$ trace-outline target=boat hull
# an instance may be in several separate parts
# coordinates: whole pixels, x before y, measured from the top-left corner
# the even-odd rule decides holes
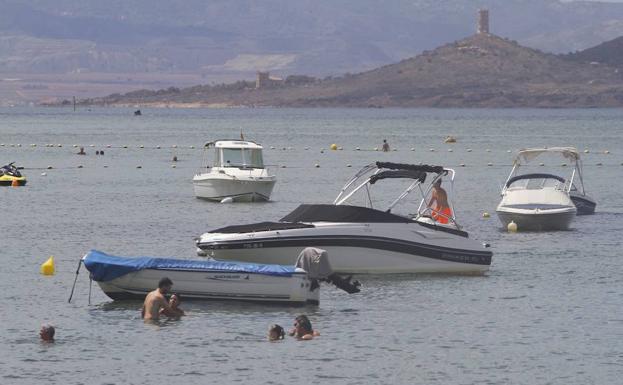
[[[124,275],[112,280],[98,283],[103,292],[113,300],[130,299],[143,299],[146,294],[158,286],[158,281],[165,275],[174,282],[173,291],[188,299],[249,301],[267,303],[277,303],[293,305],[319,304],[319,289],[310,291],[311,282],[306,273],[298,273],[288,277],[280,277],[260,274],[231,272],[205,272],[146,269]]]
[[[0,178],[0,186],[12,186],[14,182],[15,180],[19,186],[25,186],[27,182],[27,181],[24,177],[18,178],[12,177],[10,178]]]
[[[496,210],[498,217],[505,229],[511,221],[517,224],[518,231],[539,231],[562,230],[568,230],[576,214],[576,209],[573,207],[563,211],[549,212],[546,210],[525,210],[522,212],[506,210],[503,207]]]
[[[198,241],[197,245],[201,252],[216,259],[245,261],[259,263],[294,264],[298,249],[306,247],[318,247],[326,250],[330,254],[332,270],[339,273],[358,274],[417,273],[447,273],[480,274],[488,271],[493,253],[484,249],[480,243],[454,234],[432,230],[418,224],[403,225],[400,230],[388,224],[365,224],[318,225],[314,228],[257,232],[242,234],[204,234]]]
[[[589,215],[594,214],[596,206],[596,202],[590,197],[586,195],[582,195],[571,192],[570,197],[572,201],[576,207],[577,211],[577,215]]]
[[[245,202],[268,201],[276,182],[276,179],[255,180],[195,178],[193,181],[195,196],[199,198],[216,201],[222,201],[223,199],[230,198],[237,202]]]

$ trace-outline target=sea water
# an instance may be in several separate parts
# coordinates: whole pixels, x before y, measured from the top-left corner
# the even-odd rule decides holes
[[[143,116],[133,116],[132,109],[30,109],[0,109],[0,164],[14,161],[24,169],[29,185],[19,188],[1,187],[0,256],[0,384],[152,384],[156,383],[379,384],[619,384],[623,373],[623,289],[621,243],[623,227],[623,129],[623,111],[616,109],[559,110],[319,109],[267,109],[143,110]],[[320,306],[298,308],[241,303],[186,301],[181,304],[188,314],[181,319],[146,325],[140,318],[141,301],[111,302],[95,283],[91,289],[85,269],[79,273],[73,301],[67,302],[80,258],[92,247],[117,255],[195,258],[194,238],[211,228],[280,218],[301,203],[331,203],[344,183],[361,167],[376,160],[441,165],[457,170],[454,195],[458,221],[474,240],[490,243],[494,254],[490,272],[483,276],[404,275],[360,277],[362,293],[350,295],[323,285]],[[585,186],[598,203],[596,215],[575,218],[570,231],[508,234],[494,215],[500,191],[517,149],[537,146],[575,146],[583,153]],[[202,146],[209,140],[239,138],[241,134],[266,146],[264,156],[279,178],[270,202],[255,204],[219,204],[195,199],[191,179],[202,163]],[[306,313],[321,336],[312,341],[266,342],[266,330],[275,322],[289,329],[299,313]],[[41,344],[37,331],[43,322],[50,322],[57,328],[55,344]],[[52,254],[56,260],[56,275],[41,276],[38,267]],[[547,164],[566,177],[572,170],[559,164]],[[455,135],[457,144],[443,144],[444,136]],[[384,138],[393,151],[378,152]],[[74,155],[83,146],[88,155]],[[333,142],[343,150],[330,151]]]

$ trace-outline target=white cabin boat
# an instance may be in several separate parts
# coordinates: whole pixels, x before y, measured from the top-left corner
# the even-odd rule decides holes
[[[194,189],[196,197],[216,201],[228,200],[245,202],[264,201],[269,200],[276,181],[276,176],[270,173],[269,169],[265,168],[263,161],[262,146],[252,141],[238,140],[219,140],[205,144],[206,155],[210,149],[214,148],[214,160],[212,165],[208,164],[207,156],[205,156],[202,168],[193,178]]]

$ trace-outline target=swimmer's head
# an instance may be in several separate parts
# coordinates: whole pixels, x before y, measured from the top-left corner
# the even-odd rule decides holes
[[[173,283],[168,277],[164,277],[159,281],[158,288],[159,288],[161,292],[166,293],[172,289]]]
[[[170,298],[170,306],[172,307],[176,307],[180,304],[181,300],[180,296],[176,293],[173,293]]]
[[[308,334],[313,332],[312,326],[310,321],[306,315],[300,315],[296,317],[294,325],[296,332],[297,336],[298,335]]]
[[[52,325],[48,324],[45,324],[41,326],[40,335],[40,337],[43,341],[50,342],[54,341],[55,329]]]
[[[270,341],[274,341],[282,339],[284,339],[285,335],[285,333],[284,328],[277,324],[272,324],[274,325],[271,325],[268,331],[268,338]]]

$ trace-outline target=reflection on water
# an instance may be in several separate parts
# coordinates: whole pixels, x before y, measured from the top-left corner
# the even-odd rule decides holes
[[[0,188],[3,205],[0,233],[4,234],[0,273],[4,311],[0,313],[0,332],[6,353],[0,361],[0,383],[149,383],[163,381],[190,384],[221,383],[450,384],[485,383],[618,384],[621,371],[621,316],[622,287],[619,234],[623,231],[620,172],[623,156],[623,134],[617,128],[623,114],[618,110],[307,110],[269,109],[237,110],[145,110],[139,119],[122,109],[71,112],[58,109],[0,110],[0,153],[5,161],[24,165],[29,182],[25,188]],[[177,320],[162,319],[157,325],[145,324],[140,317],[141,301],[112,302],[94,284],[89,307],[87,274],[80,273],[71,305],[67,303],[78,259],[92,247],[120,255],[195,257],[193,238],[209,229],[227,225],[280,218],[301,203],[331,203],[344,182],[362,166],[376,160],[435,164],[456,167],[456,207],[459,222],[474,239],[490,243],[494,256],[491,271],[481,276],[400,275],[359,277],[363,292],[351,296],[326,285],[321,290],[321,306],[296,308],[237,302],[182,300],[187,315]],[[573,145],[591,152],[583,155],[586,187],[599,204],[597,214],[575,219],[570,232],[506,234],[494,214],[501,185],[510,170],[511,150],[534,146]],[[246,136],[266,145],[265,162],[277,166],[278,181],[270,203],[224,205],[195,199],[191,179],[201,163],[200,145],[209,140],[237,135],[242,126]],[[291,338],[268,344],[265,333],[273,322],[291,329],[295,316],[306,313],[321,337],[302,343]],[[46,321],[56,325],[56,343],[43,345],[38,340],[39,326]],[[58,272],[49,278],[38,275],[39,265],[54,254]],[[397,151],[386,153],[372,151],[385,137]],[[89,156],[74,156],[73,144],[84,146]],[[442,142],[448,133],[458,138],[453,146]],[[331,142],[344,147],[343,151],[328,151]],[[105,149],[105,156],[90,155],[97,149]],[[44,143],[62,143],[63,147],[45,147]],[[173,155],[179,157],[175,169],[170,166]]]

